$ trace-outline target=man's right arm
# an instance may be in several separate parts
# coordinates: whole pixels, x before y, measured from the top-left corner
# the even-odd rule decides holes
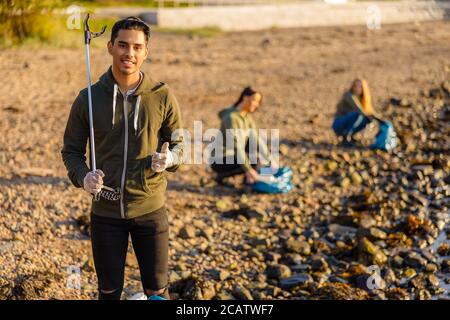
[[[90,170],[86,163],[86,147],[89,134],[89,124],[85,105],[87,102],[86,90],[79,93],[72,106],[67,123],[64,135],[63,143],[63,147],[61,151],[63,161],[68,173],[69,178],[75,187],[83,187],[83,179]]]

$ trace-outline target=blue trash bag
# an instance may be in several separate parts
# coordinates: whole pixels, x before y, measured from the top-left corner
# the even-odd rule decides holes
[[[291,181],[292,179],[292,170],[287,167],[283,167],[278,169],[278,171],[274,174],[271,182],[267,182],[259,181],[255,182],[252,186],[252,190],[256,192],[273,194],[282,193],[287,193],[291,191],[294,187]]]
[[[393,126],[391,122],[387,121],[379,121],[379,130],[375,138],[373,144],[369,148],[382,150],[386,151],[390,151],[394,149],[397,145],[397,136]]]
[[[158,295],[152,295],[147,299],[150,300],[168,300]]]
[[[278,169],[278,170],[274,175],[275,177],[283,179],[287,181],[288,180],[290,181],[292,178],[293,174],[292,170],[288,167],[282,167]]]

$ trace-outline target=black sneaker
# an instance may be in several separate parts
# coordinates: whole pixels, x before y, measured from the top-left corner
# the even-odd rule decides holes
[[[360,142],[362,141],[356,140],[352,135],[349,140],[350,142],[353,146],[354,147],[362,148],[364,147],[362,143]]]
[[[355,141],[353,141],[349,139],[344,139],[340,142],[340,146],[344,147],[345,148],[351,148],[355,147]]]

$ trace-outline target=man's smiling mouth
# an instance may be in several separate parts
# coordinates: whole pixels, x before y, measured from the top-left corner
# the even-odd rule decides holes
[[[126,66],[132,66],[136,63],[132,61],[127,59],[123,59],[121,60],[122,64],[124,64]]]

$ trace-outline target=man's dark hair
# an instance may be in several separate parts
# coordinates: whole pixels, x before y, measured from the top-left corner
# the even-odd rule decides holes
[[[117,21],[112,28],[111,37],[111,43],[115,44],[114,43],[114,42],[118,35],[119,30],[136,30],[143,31],[145,36],[146,43],[148,43],[150,36],[150,28],[145,22],[140,19],[136,17],[131,16],[121,20]]]

